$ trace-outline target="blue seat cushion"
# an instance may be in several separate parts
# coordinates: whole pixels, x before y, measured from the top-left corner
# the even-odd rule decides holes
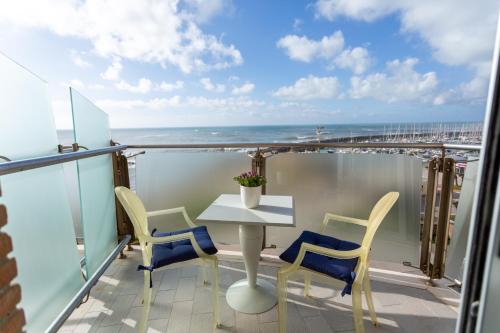
[[[192,259],[199,258],[193,247],[190,240],[184,240],[160,244],[154,244],[152,248],[152,258],[150,270],[162,267],[173,263],[186,261]],[[174,232],[158,232],[153,229],[152,236],[155,237],[161,237],[180,234],[191,231],[193,234],[201,249],[206,253],[210,255],[217,253],[217,250],[213,243],[207,230],[206,226],[199,226],[194,228],[172,231]]]
[[[342,292],[342,296],[351,293],[352,285],[356,276],[354,271],[359,258],[345,259],[338,259],[314,253],[307,252],[301,264],[304,267],[314,271],[328,275],[336,279],[341,280],[346,282],[346,286]],[[286,262],[293,263],[298,256],[301,245],[303,242],[331,249],[342,251],[354,250],[361,246],[355,243],[308,231],[304,231],[297,240],[293,242],[291,246],[280,255],[280,258]]]

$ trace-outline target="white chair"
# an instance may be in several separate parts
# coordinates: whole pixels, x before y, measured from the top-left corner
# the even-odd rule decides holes
[[[152,285],[151,275],[152,271],[167,267],[172,264],[187,261],[197,264],[207,265],[212,268],[212,284],[214,313],[213,318],[213,328],[220,327],[218,260],[215,255],[217,251],[209,235],[205,226],[196,226],[189,217],[184,207],[148,212],[137,195],[125,187],[116,187],[115,192],[118,199],[124,208],[131,220],[142,251],[143,264],[138,267],[144,271],[144,296],[143,300],[144,306],[141,320],[139,324],[139,332],[145,332],[147,325],[151,303]],[[189,228],[172,232],[162,233],[149,233],[148,222],[148,217],[170,214],[181,213]]]
[[[361,292],[364,289],[371,320],[374,325],[378,324],[371,293],[371,287],[368,274],[370,249],[375,233],[387,214],[400,196],[398,192],[390,192],[385,195],[375,204],[367,220],[326,213],[321,230],[322,234],[328,223],[333,220],[340,222],[356,224],[367,228],[361,245],[320,234],[306,231],[284,252],[280,255],[281,259],[290,263],[279,270],[278,275],[278,312],[280,333],[285,333],[287,317],[286,313],[287,295],[287,284],[289,276],[298,271],[304,272],[305,280],[304,294],[308,297],[311,280],[311,274],[316,274],[322,277],[343,281],[347,284],[341,294],[352,293],[352,306],[354,325],[357,333],[364,333],[363,314]]]

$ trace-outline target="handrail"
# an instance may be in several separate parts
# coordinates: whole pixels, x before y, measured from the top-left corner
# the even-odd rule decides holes
[[[481,145],[474,145],[456,144],[446,144],[446,143],[442,146],[446,149],[461,150],[465,150],[480,151],[481,149]]]
[[[155,149],[159,148],[170,149],[177,149],[182,148],[186,149],[201,148],[207,149],[212,148],[392,148],[425,149],[454,149],[475,151],[481,149],[481,145],[464,145],[456,144],[434,143],[399,143],[383,142],[377,143],[373,142],[361,143],[323,143],[305,142],[303,143],[235,143],[189,144],[131,144],[127,145],[127,148],[144,149]]]
[[[444,143],[372,143],[306,143],[233,143],[193,144],[143,144],[119,145],[103,148],[46,156],[0,163],[0,176],[38,168],[67,162],[97,156],[124,150],[129,148],[156,149],[160,148],[169,149],[205,149],[238,148],[344,148],[370,148],[374,149],[378,148],[383,149],[397,148],[416,149],[442,149],[480,151],[482,146],[478,145],[448,144]]]
[[[72,299],[59,315],[46,330],[47,333],[57,332],[64,323],[68,317],[72,314],[73,310],[78,307],[85,296],[89,293],[91,289],[118,255],[121,252],[131,239],[131,235],[125,235],[125,236],[115,249],[111,253],[99,267],[95,273],[89,278],[78,292]]]
[[[4,163],[0,163],[0,176],[43,167],[67,162],[111,153],[127,149],[127,145],[118,145],[104,148],[73,152],[63,154],[59,154],[13,161]]]

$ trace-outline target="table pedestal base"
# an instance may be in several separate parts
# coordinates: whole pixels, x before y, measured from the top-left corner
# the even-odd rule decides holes
[[[274,285],[267,281],[262,279],[257,279],[255,287],[250,287],[247,278],[236,282],[228,288],[226,295],[226,299],[230,307],[240,312],[250,314],[256,314],[266,312],[276,305],[277,301],[276,292]]]

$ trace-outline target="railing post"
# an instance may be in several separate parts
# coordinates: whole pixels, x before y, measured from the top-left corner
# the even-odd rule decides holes
[[[129,174],[128,169],[128,163],[126,158],[121,151],[112,154],[113,174],[114,182],[114,186],[124,186],[130,188]],[[125,237],[125,235],[134,235],[133,227],[131,222],[129,218],[121,204],[115,197],[116,217],[117,228],[119,241]],[[120,258],[122,259],[126,258],[126,257],[122,250],[120,253]],[[128,246],[128,250],[132,250],[129,242]],[[114,142],[111,143],[114,145]],[[132,243],[132,237],[131,240]]]
[[[254,172],[260,175],[266,177],[265,158],[262,154],[260,149],[257,149],[256,153],[252,156],[252,172]],[[263,238],[262,245],[261,249],[264,249],[266,246],[266,228],[267,227],[263,226]],[[266,185],[265,183],[262,187],[262,194],[266,194]]]
[[[425,212],[422,230],[421,245],[420,268],[422,272],[432,279],[439,279],[444,276],[446,252],[448,244],[449,225],[453,192],[455,167],[455,161],[451,158],[436,158],[432,159],[429,164]],[[442,173],[441,180],[438,214],[436,229],[434,225],[436,210],[436,202],[439,183],[439,174]]]
[[[12,280],[17,276],[17,267],[15,258],[8,258],[8,254],[13,250],[12,238],[7,234],[1,231],[1,230],[7,223],[7,211],[5,205],[0,205],[0,326],[0,332],[13,333],[23,332],[23,328],[25,324],[25,318],[24,311],[17,306],[21,299],[21,288],[19,284],[12,284]]]
[[[445,158],[442,167],[443,176],[442,177],[441,192],[439,210],[439,215],[436,233],[434,260],[430,277],[436,279],[441,279],[444,275],[446,252],[448,244],[449,226],[454,183],[455,161],[451,158]]]
[[[423,223],[421,241],[421,245],[420,268],[423,273],[427,275],[430,273],[430,261],[432,246],[432,237],[433,233],[434,217],[436,206],[436,198],[439,175],[439,169],[440,159],[434,158],[429,161],[428,168],[427,188],[426,195],[424,219]]]

